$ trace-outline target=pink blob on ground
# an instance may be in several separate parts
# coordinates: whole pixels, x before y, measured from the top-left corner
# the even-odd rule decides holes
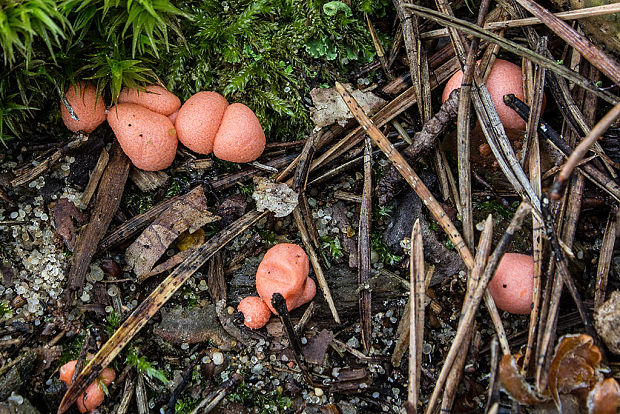
[[[533,283],[534,261],[532,256],[515,253],[505,253],[498,266],[495,274],[489,284],[488,289],[495,302],[496,306],[500,309],[515,314],[529,314],[531,310],[533,298]]]
[[[215,92],[208,91],[203,91],[195,94],[184,103],[179,110],[175,123],[175,125],[179,139],[183,145],[195,152],[206,155],[213,151],[214,140],[220,126],[225,111],[229,104],[223,96]]]
[[[492,99],[503,125],[505,129],[525,130],[526,124],[519,115],[505,104],[503,100],[503,96],[509,94],[513,94],[522,101],[524,98],[522,75],[522,71],[521,67],[505,60],[500,59],[496,59],[488,78],[486,84]],[[453,89],[460,88],[463,75],[462,71],[458,71],[447,82],[442,95],[442,102],[446,101]],[[543,111],[545,102],[543,97]]]
[[[271,312],[269,308],[260,297],[251,296],[249,297],[243,298],[236,309],[244,315],[244,324],[251,329],[260,329],[268,322],[271,316]]]
[[[296,244],[280,243],[268,250],[258,267],[256,275],[256,287],[260,296],[273,313],[277,313],[271,304],[272,294],[279,293],[285,298],[288,310],[293,309],[297,304],[298,297],[303,294],[308,277],[309,269],[309,262],[308,257],[303,249]]]
[[[225,161],[242,163],[254,161],[261,155],[264,150],[266,143],[266,137],[258,119],[252,110],[245,105],[238,103],[234,103],[227,107],[214,140],[213,151],[215,156]]]

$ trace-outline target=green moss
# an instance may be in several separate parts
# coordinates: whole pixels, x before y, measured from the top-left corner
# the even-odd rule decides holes
[[[304,136],[311,125],[303,98],[312,87],[324,82],[332,83],[346,65],[366,62],[374,56],[374,50],[362,14],[362,6],[368,9],[370,2],[354,2],[349,14],[339,11],[326,13],[324,8],[326,1],[257,0],[234,0],[223,2],[209,0],[190,4],[184,10],[195,17],[192,21],[185,21],[182,29],[187,36],[188,48],[174,46],[163,61],[167,63],[164,80],[185,99],[199,90],[214,90],[220,92],[231,102],[243,102],[255,111],[267,135],[273,140],[294,140]]]
[[[194,409],[201,401],[194,399],[189,396],[184,396],[176,401],[175,406],[175,414],[188,414],[192,413]]]
[[[63,365],[68,362],[77,359],[83,344],[85,336],[84,334],[80,334],[75,336],[70,340],[68,344],[64,346],[61,356],[59,359],[59,365]]]

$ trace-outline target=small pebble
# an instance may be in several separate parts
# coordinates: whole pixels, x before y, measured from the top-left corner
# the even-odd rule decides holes
[[[224,357],[223,353],[219,352],[215,352],[212,356],[213,363],[217,366],[222,365],[224,361]]]

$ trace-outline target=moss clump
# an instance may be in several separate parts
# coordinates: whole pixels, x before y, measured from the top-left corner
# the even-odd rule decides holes
[[[224,2],[209,0],[189,4],[184,10],[195,18],[184,22],[182,28],[187,37],[188,47],[173,47],[163,60],[167,65],[164,77],[168,85],[185,99],[199,90],[214,90],[220,92],[231,102],[243,102],[255,111],[270,140],[292,140],[301,138],[311,125],[303,98],[312,87],[324,82],[332,82],[335,77],[340,76],[345,65],[368,62],[375,55],[362,12],[377,13],[384,12],[387,2],[356,2],[350,7],[341,2],[274,0],[232,0]]]

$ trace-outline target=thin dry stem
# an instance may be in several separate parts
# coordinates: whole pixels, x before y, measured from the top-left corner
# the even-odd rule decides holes
[[[419,395],[420,385],[422,353],[422,349],[424,333],[424,310],[425,296],[424,257],[421,228],[418,218],[412,227],[411,238],[410,281],[410,298],[413,298],[410,308],[409,350],[408,391],[408,405],[417,413],[417,404]]]
[[[609,215],[603,238],[598,261],[596,280],[595,286],[594,307],[596,309],[602,305],[605,300],[606,289],[611,260],[613,253],[616,236],[616,211],[612,211]]]
[[[371,277],[371,248],[370,239],[371,225],[372,203],[372,176],[371,155],[372,151],[370,138],[366,137],[364,148],[364,180],[358,232],[358,285],[361,287],[367,285]],[[362,288],[359,292],[359,308],[362,343],[367,354],[372,344],[372,322],[371,299],[371,290],[368,288]]]
[[[552,196],[557,198],[558,191],[566,182],[574,169],[584,157],[591,147],[616,120],[620,119],[620,103],[618,103],[594,126],[586,137],[579,144],[571,154],[565,164],[560,173],[557,177],[554,186]]]
[[[442,400],[442,412],[448,412],[452,411],[452,404],[460,383],[463,368],[467,355],[474,329],[472,329],[467,332],[462,346],[459,351],[451,368],[451,372],[446,381],[445,391]],[[492,215],[489,215],[485,221],[483,229],[481,233],[475,259],[475,263],[474,267],[470,272],[467,285],[467,290],[470,294],[465,297],[469,297],[478,285],[479,279],[486,265],[492,243],[493,225]],[[469,303],[465,301],[462,307],[462,315],[470,304]]]

